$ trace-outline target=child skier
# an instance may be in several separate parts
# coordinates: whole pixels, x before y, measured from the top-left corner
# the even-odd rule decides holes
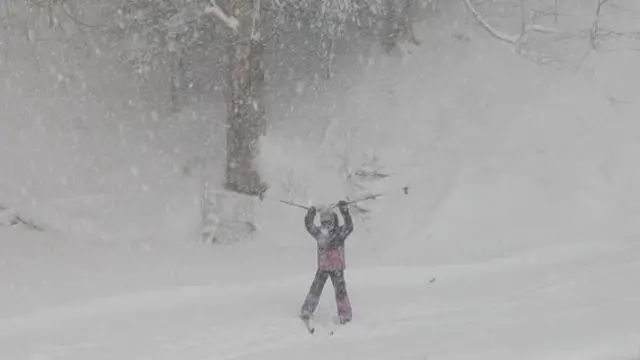
[[[344,275],[345,265],[345,255],[344,244],[346,239],[353,230],[353,223],[346,201],[339,201],[338,207],[344,220],[344,225],[340,226],[338,222],[338,214],[328,209],[320,209],[320,227],[313,225],[317,210],[314,206],[309,209],[305,217],[305,225],[308,232],[313,236],[317,243],[317,272],[301,310],[301,318],[308,321],[316,309],[326,281],[330,277],[335,291],[335,295],[340,323],[344,324],[352,320],[352,309],[347,293]]]

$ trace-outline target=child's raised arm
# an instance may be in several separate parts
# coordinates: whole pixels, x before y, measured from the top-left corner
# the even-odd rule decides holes
[[[338,203],[338,207],[341,213],[344,220],[344,225],[340,226],[340,233],[344,239],[345,238],[350,235],[354,228],[353,221],[349,211],[347,201],[342,200]]]
[[[314,224],[314,220],[316,215],[317,209],[313,206],[311,206],[308,210],[304,220],[305,222],[305,226],[308,232],[315,238],[320,232],[320,230]]]

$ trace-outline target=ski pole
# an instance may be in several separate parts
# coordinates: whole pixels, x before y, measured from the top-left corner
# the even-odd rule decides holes
[[[349,201],[346,202],[347,205],[353,204],[364,201],[370,200],[374,200],[378,198],[379,197],[383,196],[383,194],[374,194],[362,198]],[[337,202],[333,204],[331,204],[329,208],[332,209],[338,206]]]
[[[375,200],[378,198],[383,196],[385,194],[379,193],[365,196],[361,198],[352,200],[346,202],[347,205],[358,203],[364,201],[371,200]],[[284,200],[280,200],[281,203],[294,207],[300,208],[309,211],[310,207],[305,206],[288,201]],[[402,189],[405,195],[408,195],[409,186],[404,186]],[[333,203],[327,208],[332,209],[338,206],[338,203]]]
[[[280,200],[280,202],[288,205],[291,206],[307,210],[309,210],[309,207],[308,207],[294,203],[288,201],[282,200]]]
[[[348,206],[350,204],[354,204],[360,202],[370,200],[375,200],[378,198],[383,196],[385,194],[379,193],[378,194],[374,194],[363,197],[358,199],[352,200],[347,202]],[[402,189],[405,195],[408,195],[409,186],[404,186]],[[332,204],[329,208],[333,208],[337,206],[337,204]]]
[[[374,200],[383,195],[384,194],[373,194],[375,195],[370,195],[362,198],[353,200],[346,202],[347,205],[356,203],[368,200]],[[309,207],[301,205],[291,202],[284,200],[280,200],[281,203],[295,207],[307,210],[309,210]],[[329,209],[332,209],[339,205],[336,203],[334,203],[329,206]]]

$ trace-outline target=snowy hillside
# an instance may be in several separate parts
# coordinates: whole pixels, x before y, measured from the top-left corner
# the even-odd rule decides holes
[[[442,7],[438,15],[415,28],[423,46],[405,46],[402,52],[387,55],[376,46],[360,53],[348,48],[337,60],[331,81],[305,78],[282,84],[269,95],[271,127],[261,146],[260,168],[271,187],[264,201],[253,204],[258,232],[254,240],[225,246],[198,243],[201,158],[208,152],[222,152],[224,105],[218,102],[195,104],[172,116],[153,110],[157,104],[121,78],[104,77],[100,93],[75,98],[83,89],[56,90],[61,84],[55,70],[22,77],[32,65],[15,58],[0,65],[7,81],[0,90],[4,109],[0,115],[0,204],[43,224],[45,232],[0,225],[0,359],[22,360],[183,359],[448,359],[587,359],[610,360],[637,359],[640,353],[640,292],[635,286],[640,269],[640,172],[636,163],[640,152],[640,95],[638,53],[622,51],[593,54],[578,67],[540,66],[515,53],[512,47],[486,34],[460,4]],[[347,284],[354,310],[354,320],[344,327],[336,324],[332,285],[327,284],[317,314],[318,331],[309,336],[297,316],[315,271],[315,244],[303,227],[303,211],[278,202],[282,199],[304,204],[326,204],[359,193],[346,175],[377,169],[388,177],[365,183],[368,191],[385,193],[380,199],[362,204],[369,212],[355,215],[355,231],[347,241]],[[125,108],[114,93],[132,102]]]

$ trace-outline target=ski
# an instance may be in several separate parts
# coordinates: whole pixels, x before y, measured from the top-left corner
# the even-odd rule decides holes
[[[324,327],[326,326],[321,326],[321,332],[326,334],[326,335],[330,336],[334,335],[334,334],[339,327],[345,325],[345,324],[338,322],[334,321],[332,325],[327,328]],[[305,326],[307,330],[310,334],[316,334],[316,328],[314,324],[314,322],[312,318],[307,319],[303,318],[301,318],[301,319]]]

